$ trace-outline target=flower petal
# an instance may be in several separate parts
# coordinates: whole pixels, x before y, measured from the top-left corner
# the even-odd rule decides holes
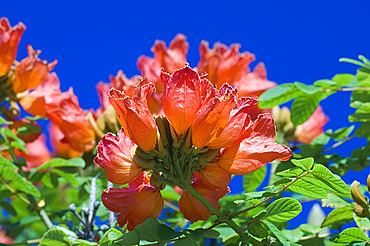
[[[172,41],[168,49],[163,41],[159,41],[157,40],[152,48],[155,58],[160,64],[164,69],[165,72],[172,73],[177,69],[183,67],[186,62],[186,57],[188,50],[189,45],[186,41],[186,37],[182,34],[178,34]]]
[[[324,132],[324,126],[329,120],[329,119],[325,114],[322,109],[319,105],[314,112],[307,121],[297,127],[296,133],[298,136],[297,135],[297,140],[305,144],[309,144],[311,143],[313,139],[320,135]]]
[[[3,17],[0,20],[0,76],[3,76],[10,70],[11,66],[16,58],[16,55],[18,50],[18,46],[21,38],[26,28],[24,24],[20,22],[12,28],[11,27],[7,18]]]
[[[15,68],[13,85],[13,89],[15,93],[23,92],[24,91],[34,89],[42,82],[47,75],[57,64],[57,59],[50,63],[48,63],[39,59],[38,55],[42,52],[38,50],[37,52],[33,49],[31,45],[27,45],[28,57],[23,59]]]
[[[240,98],[236,107],[231,110],[229,119],[225,127],[220,136],[208,144],[207,147],[216,149],[217,148],[225,148],[230,146],[236,142],[238,142],[242,136],[242,131],[250,124],[250,120],[249,113],[252,107],[257,104],[257,100],[253,98]]]
[[[109,101],[116,110],[119,120],[127,136],[143,150],[149,151],[155,148],[157,141],[157,128],[153,117],[148,107],[148,99],[155,91],[154,84],[150,83],[145,85],[140,85],[136,87],[135,95],[131,98],[125,95],[125,93],[112,88],[109,93],[108,98]]]
[[[205,146],[219,137],[224,129],[226,125],[229,118],[230,112],[236,104],[236,96],[237,90],[226,84],[225,84],[220,88],[219,97],[211,98],[206,104],[201,107],[196,116],[192,125],[192,139],[194,146],[199,148]]]
[[[221,187],[225,187],[229,185],[231,178],[231,174],[225,170],[220,168],[217,163],[213,163],[215,164],[208,165],[199,171],[199,175],[200,179],[204,181],[207,184],[211,186]]]
[[[179,209],[186,219],[193,223],[199,220],[207,220],[212,214],[208,209],[195,198],[186,190],[182,195],[179,201]],[[219,209],[218,200],[222,197],[226,195],[229,191],[228,187],[222,187],[210,186],[200,179],[196,178],[192,184],[193,188],[197,191],[209,202],[216,208]]]
[[[161,79],[164,85],[163,102],[163,109],[166,116],[169,121],[174,128],[177,134],[182,134],[186,132],[192,123],[201,105],[200,78],[197,72],[188,66],[186,66],[177,70],[171,75],[161,72]]]
[[[107,179],[113,183],[121,185],[128,183],[136,179],[143,169],[135,163],[133,161],[131,157],[131,150],[134,144],[125,134],[122,128],[118,133],[118,139],[113,133],[107,133],[99,143],[97,147],[97,155],[94,160],[95,163],[99,165],[104,169],[106,173]]]
[[[276,159],[281,160],[287,160],[292,156],[292,152],[288,147],[275,143],[275,127],[273,119],[270,114],[261,114],[258,118],[246,131],[245,138],[239,143],[237,143],[230,147],[225,149],[219,158],[218,165],[232,174],[241,175],[253,172],[268,163]]]

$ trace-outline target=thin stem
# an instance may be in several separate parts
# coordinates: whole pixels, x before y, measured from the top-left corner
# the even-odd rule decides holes
[[[344,138],[344,139],[334,144],[330,147],[324,150],[322,150],[322,152],[326,152],[337,147],[346,142],[350,140],[356,136],[354,135],[352,135],[352,136]]]
[[[370,87],[340,87],[342,88],[330,89],[324,89],[321,91],[326,92],[344,91],[359,91],[357,90],[364,91],[369,91],[370,89]]]
[[[240,211],[230,215],[230,218],[233,218],[237,216],[255,208],[266,202],[275,197],[276,196],[270,196],[248,208],[244,209]],[[285,185],[276,193],[278,194],[282,192],[288,188],[291,185],[301,178],[311,173],[311,171],[307,171],[307,172],[296,177],[296,178],[286,185]]]
[[[164,205],[172,209],[177,212],[180,212],[180,210],[175,206],[169,202],[165,200],[164,201]]]

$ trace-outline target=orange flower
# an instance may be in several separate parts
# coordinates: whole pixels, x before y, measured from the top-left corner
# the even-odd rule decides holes
[[[260,168],[266,164],[276,159],[286,161],[293,155],[291,151],[288,147],[275,143],[275,127],[273,119],[270,114],[261,114],[256,121],[247,128],[243,135],[243,140],[228,148],[224,149],[218,161],[218,165],[232,174],[238,175],[242,175],[250,173]]]
[[[163,85],[161,82],[160,78],[160,74],[161,64],[155,59],[148,57],[144,56],[140,56],[137,62],[137,66],[141,73],[144,82],[147,83],[151,82],[155,84],[157,93],[161,94],[163,90]]]
[[[3,17],[0,20],[0,76],[4,76],[10,70],[11,66],[16,58],[16,55],[18,50],[18,46],[22,35],[26,29],[25,25],[21,22],[12,28],[11,27],[9,22],[7,18]]]
[[[55,100],[60,100],[58,107],[52,108],[46,111],[47,116],[53,124],[55,124],[63,133],[65,135],[66,141],[74,150],[82,152],[86,152],[90,150],[96,146],[95,138],[95,134],[93,129],[79,105],[77,97],[76,97],[72,91],[68,92],[59,94],[61,98]]]
[[[50,124],[49,127],[49,139],[54,151],[58,154],[57,155],[63,158],[67,159],[74,158],[82,156],[83,153],[75,150],[71,148],[67,141],[65,136],[58,127],[57,128],[54,124]]]
[[[186,190],[182,195],[179,201],[179,206],[181,213],[183,213],[184,217],[193,223],[199,220],[206,220],[213,214],[208,210],[207,210],[205,206],[195,198]],[[228,187],[211,186],[207,184],[199,178],[197,177],[192,184],[193,188],[198,192],[210,203],[216,208],[219,209],[218,200],[222,197],[226,195],[229,191]]]
[[[265,66],[261,61],[254,69],[251,73],[248,68],[244,69],[241,76],[239,80],[234,83],[233,85],[238,88],[239,92],[239,96],[248,97],[259,97],[263,92],[276,86],[276,83],[268,80],[267,78],[267,74]]]
[[[155,148],[157,141],[157,128],[153,117],[149,109],[147,100],[155,91],[154,84],[150,83],[136,87],[135,95],[131,98],[125,95],[125,93],[113,88],[109,91],[108,99],[116,111],[120,122],[127,136],[143,150],[149,151]]]
[[[321,107],[322,106],[318,106],[314,112],[306,122],[305,122],[301,125],[297,126],[296,133],[295,133],[297,136],[297,140],[305,144],[309,144],[311,143],[313,139],[320,135],[324,132],[324,126],[329,120],[329,119],[324,113]]]
[[[60,85],[59,79],[55,73],[52,73],[47,75],[40,85],[33,91],[20,99],[20,103],[25,110],[29,113],[33,115],[37,115],[46,116],[46,112],[48,109],[58,107],[59,103],[62,98],[61,96]]]
[[[134,230],[135,226],[143,222],[148,218],[158,218],[162,210],[164,202],[159,189],[154,187],[150,184],[150,177],[143,172],[135,180],[129,183],[129,187],[117,188],[112,188],[104,190],[102,194],[102,201],[105,207],[114,212],[119,213],[117,217],[118,224],[122,227],[127,223],[128,230]]]
[[[55,60],[51,63],[48,63],[39,59],[38,56],[41,52],[40,49],[36,52],[31,45],[27,45],[28,57],[23,59],[15,68],[13,85],[13,89],[15,93],[23,92],[24,91],[34,89],[40,84],[47,75],[57,64],[57,60]]]
[[[184,68],[176,70],[172,75],[162,72],[161,78],[164,85],[163,100],[163,110],[167,118],[175,129],[176,133],[181,135],[187,131],[195,118],[197,112],[200,108],[201,104],[201,97],[200,86],[201,80],[197,72],[192,69],[188,66],[185,66]]]
[[[199,50],[200,54],[200,60],[197,67],[200,74],[204,72],[208,73],[208,79],[213,83],[219,86],[226,82],[232,84],[240,79],[243,72],[246,66],[247,66],[255,59],[254,55],[248,52],[239,53],[240,44],[232,44],[229,49],[226,45],[219,43],[215,44],[211,51],[208,46],[208,42],[202,40]]]
[[[152,52],[154,52],[154,57],[160,64],[164,69],[165,72],[173,73],[177,69],[183,67],[186,62],[186,57],[188,50],[188,42],[186,42],[186,38],[183,34],[178,34],[172,41],[168,49],[163,41],[156,40],[154,45],[152,48]]]
[[[33,131],[29,133],[24,135],[22,134],[17,134],[17,136],[25,142],[28,143],[28,142],[32,142],[38,138],[41,133],[41,126],[38,125],[35,121],[31,122],[30,120],[25,119],[21,119],[19,120],[12,120],[13,124],[9,125],[9,128],[15,133],[17,133],[18,128],[23,127],[24,127],[27,125],[31,125],[35,131]]]
[[[116,184],[122,185],[131,182],[138,177],[142,170],[143,169],[134,162],[131,157],[131,150],[134,144],[126,135],[122,129],[118,133],[118,139],[114,134],[110,133],[106,134],[103,138],[99,143],[97,147],[97,151],[98,153],[94,160],[95,163],[99,165],[105,170],[108,180]]]

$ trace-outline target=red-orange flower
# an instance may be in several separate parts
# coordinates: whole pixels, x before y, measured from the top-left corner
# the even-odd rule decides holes
[[[67,143],[74,149],[81,152],[85,152],[89,151],[96,146],[95,138],[95,134],[93,129],[79,105],[77,97],[76,97],[71,90],[69,93],[67,92],[60,95],[62,98],[59,103],[58,107],[52,108],[46,111],[47,116],[51,121],[54,124],[62,131],[65,136]]]
[[[324,113],[321,107],[322,106],[318,106],[314,112],[306,122],[305,122],[301,125],[297,126],[296,132],[297,138],[297,140],[305,144],[309,144],[311,143],[313,139],[320,135],[324,132],[324,126],[329,120],[329,119]]]
[[[39,50],[36,52],[31,45],[27,45],[28,57],[23,59],[15,68],[13,85],[13,89],[15,93],[23,92],[24,91],[34,89],[40,84],[47,75],[57,64],[57,59],[50,63],[48,63],[39,59],[38,55],[42,52]]]
[[[61,132],[61,130],[53,124],[50,124],[48,128],[49,132],[49,139],[55,153],[59,156],[66,159],[74,158],[82,156],[83,152],[77,151],[71,148],[71,147],[66,140],[66,139],[65,135]]]
[[[131,182],[138,177],[142,170],[143,169],[133,161],[131,157],[131,150],[134,145],[134,142],[128,138],[122,129],[118,133],[118,139],[114,134],[110,133],[106,134],[103,138],[99,143],[97,147],[97,155],[94,160],[95,163],[99,165],[105,170],[108,180],[116,184],[122,185]]]
[[[149,151],[155,148],[157,140],[157,128],[153,117],[148,107],[148,99],[155,91],[154,84],[150,83],[136,87],[135,95],[131,98],[125,95],[125,93],[112,88],[109,93],[108,100],[115,109],[117,113],[120,122],[127,136],[143,150]]]
[[[178,34],[172,41],[168,49],[163,41],[156,40],[154,45],[152,48],[152,52],[154,52],[154,57],[160,64],[164,69],[165,72],[173,73],[177,69],[183,67],[186,62],[186,57],[188,50],[188,42],[186,42],[186,38],[183,34]]]
[[[33,115],[37,115],[46,116],[46,112],[48,109],[57,107],[62,99],[60,88],[60,83],[58,78],[55,73],[49,73],[46,77],[38,87],[30,93],[20,99],[20,103],[25,110],[29,113]]]
[[[239,53],[240,44],[232,44],[229,49],[226,45],[219,43],[215,44],[211,51],[208,46],[208,42],[202,41],[199,49],[200,55],[200,60],[197,67],[200,74],[204,72],[208,74],[208,79],[213,83],[219,86],[226,82],[232,84],[240,79],[243,72],[246,67],[255,59],[254,55],[248,52]]]
[[[133,230],[135,226],[143,222],[148,218],[158,218],[162,210],[164,202],[159,189],[154,187],[150,183],[150,178],[144,171],[135,180],[129,183],[129,187],[117,188],[112,188],[104,190],[102,194],[102,201],[105,207],[114,212],[119,213],[117,217],[118,224],[122,227],[127,223],[128,230]]]
[[[224,149],[218,162],[218,165],[232,174],[241,175],[253,172],[268,163],[276,159],[281,160],[287,160],[292,156],[292,152],[288,147],[275,143],[275,127],[273,119],[270,114],[261,114],[256,121],[247,128],[244,134],[242,141],[228,148]]]
[[[18,47],[21,37],[24,32],[26,28],[24,24],[20,22],[12,28],[7,18],[3,17],[0,20],[0,76],[3,76],[10,70],[11,66],[16,58],[17,50],[18,52]]]
[[[184,217],[190,221],[191,223],[195,222],[199,220],[207,220],[212,214],[202,203],[195,198],[186,190],[182,195],[179,201],[179,206],[181,213],[183,213]],[[219,209],[218,200],[229,192],[229,190],[227,186],[222,187],[218,186],[212,186],[207,184],[199,178],[197,177],[192,184],[193,188],[198,192],[210,203],[216,208]]]
[[[201,97],[200,86],[201,80],[197,72],[192,69],[188,66],[185,66],[184,68],[176,70],[172,75],[162,72],[161,78],[164,85],[163,100],[163,110],[167,118],[174,128],[177,134],[182,134],[186,132],[192,123],[196,116],[196,114],[200,108],[201,104]]]

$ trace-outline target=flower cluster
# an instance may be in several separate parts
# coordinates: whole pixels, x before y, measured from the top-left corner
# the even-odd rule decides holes
[[[226,83],[217,90],[212,83],[187,65],[171,74],[161,71],[160,78],[163,83],[163,91],[162,98],[163,114],[154,118],[148,107],[148,100],[155,91],[155,86],[152,82],[147,84],[143,82],[135,88],[135,94],[131,97],[112,87],[107,98],[116,111],[123,130],[118,131],[118,138],[110,132],[98,143],[98,154],[94,161],[106,171],[107,178],[112,182],[121,185],[129,183],[129,187],[108,189],[103,192],[102,197],[103,204],[109,209],[120,214],[118,221],[121,226],[127,223],[130,230],[149,217],[158,217],[163,207],[163,200],[159,191],[167,185],[178,186],[184,191],[179,202],[179,207],[185,218],[193,222],[206,219],[212,214],[188,192],[189,185],[203,196],[210,203],[218,209],[218,200],[227,194],[231,174],[247,174],[274,160],[288,160],[292,155],[289,148],[275,143],[275,126],[271,114],[260,114],[256,120],[252,121],[249,112],[257,102],[255,98],[247,97],[237,98],[238,90]]]

